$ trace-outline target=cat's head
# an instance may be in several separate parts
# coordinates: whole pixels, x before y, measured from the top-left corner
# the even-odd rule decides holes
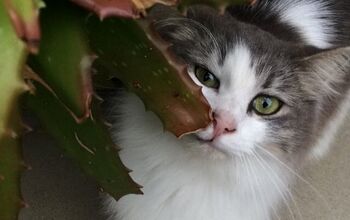
[[[209,103],[213,111],[214,121],[206,128],[195,134],[202,141],[228,154],[251,153],[255,151],[277,151],[285,155],[305,155],[316,152],[327,145],[336,128],[329,125],[344,113],[339,112],[347,99],[350,85],[350,48],[345,48],[323,51],[313,48],[290,44],[279,40],[272,35],[252,25],[239,22],[227,14],[220,14],[215,10],[205,7],[195,7],[188,10],[185,17],[163,7],[154,13],[156,18],[155,27],[161,37],[172,44],[171,51],[180,58],[188,67],[188,73],[196,84],[202,87],[203,94]]]

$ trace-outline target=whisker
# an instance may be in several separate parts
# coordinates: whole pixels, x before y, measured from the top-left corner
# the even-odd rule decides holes
[[[329,211],[331,210],[329,205],[327,201],[320,191],[308,181],[291,168],[286,164],[279,159],[274,155],[262,147],[257,145],[256,146],[257,148],[280,164],[284,167],[290,172],[294,175],[300,180],[312,189],[312,190],[322,201],[326,207]]]
[[[256,154],[254,155],[256,156],[260,159],[261,163],[265,164],[265,168],[267,166],[275,177],[277,181],[281,183],[284,188],[285,188],[288,195],[296,209],[298,213],[299,217],[299,219],[303,219],[303,217],[300,210],[299,206],[298,206],[296,201],[288,186],[278,175],[267,162],[265,159],[260,156],[258,152],[255,151]]]
[[[257,183],[255,174],[252,169],[252,167],[250,161],[248,157],[244,157],[246,158],[246,162],[247,168],[248,169],[250,174],[251,174],[249,178],[250,180],[254,180],[255,182],[256,183]],[[256,202],[256,204],[258,200],[257,195],[257,191],[255,187],[253,187],[253,191],[254,189],[253,193],[254,199]]]
[[[288,200],[282,190],[279,185],[274,179],[271,175],[270,177],[270,173],[271,172],[267,172],[269,176],[269,178],[274,186],[275,186],[279,194],[281,195],[283,202],[286,206],[293,220],[295,220],[295,217],[293,212],[290,206],[289,205]],[[273,174],[277,175],[273,170],[273,168],[272,170],[270,166],[270,171],[272,171]],[[262,161],[258,160],[260,161],[262,166],[266,168],[263,164]]]
[[[253,150],[253,155],[256,159],[256,160],[259,164],[260,166],[269,177],[271,178],[269,173],[263,165],[259,160],[259,157],[258,159],[256,154],[255,156],[256,152],[254,151]],[[278,220],[281,220],[279,215],[274,206],[271,206],[272,209],[275,216],[275,218],[276,216]],[[268,196],[265,191],[264,192],[265,196]],[[260,190],[261,194],[263,193]],[[266,203],[266,199],[264,199],[265,201]]]
[[[258,181],[258,178],[256,176],[256,169],[253,169],[253,167],[250,160],[248,160],[249,167],[253,174],[254,180],[257,186],[259,186],[260,181]],[[268,204],[267,203],[267,202],[264,196],[262,191],[258,189],[257,188],[258,194],[259,194],[261,199],[260,199],[262,203]],[[269,213],[268,209],[264,206],[264,215],[268,214]],[[277,216],[276,212],[275,215]],[[275,211],[274,208],[273,210]],[[279,220],[279,217],[278,218]]]
[[[248,178],[247,178],[250,189],[253,194],[254,202],[255,209],[256,211],[258,207],[257,200],[255,194],[255,192],[252,184],[250,180],[251,180],[251,173],[250,173],[248,168],[247,166],[246,157],[245,155],[241,155],[240,159],[241,158],[242,158],[243,164],[242,164],[246,171],[248,176]]]

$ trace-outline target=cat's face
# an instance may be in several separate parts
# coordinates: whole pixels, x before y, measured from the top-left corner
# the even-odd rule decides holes
[[[196,136],[203,142],[229,155],[235,155],[245,153],[251,154],[255,151],[273,149],[286,154],[302,154],[314,145],[326,129],[328,120],[336,116],[336,111],[347,93],[350,70],[349,57],[349,49],[344,49],[316,54],[316,50],[312,50],[313,56],[306,55],[308,50],[281,42],[269,34],[249,25],[240,23],[227,15],[219,15],[214,10],[200,7],[188,11],[187,18],[176,16],[172,18],[160,19],[156,24],[156,28],[164,39],[172,43],[172,51],[188,65],[188,73],[195,83],[202,87],[202,92],[212,108],[214,120],[208,127],[197,132]]]
[[[202,92],[212,108],[214,121],[206,128],[196,133],[199,139],[222,151],[230,154],[251,153],[259,148],[284,146],[285,150],[292,150],[299,141],[305,138],[305,128],[310,129],[308,124],[303,126],[303,120],[312,117],[314,109],[300,96],[300,87],[297,76],[293,76],[294,69],[288,66],[287,60],[279,59],[282,65],[268,64],[270,60],[266,56],[259,58],[254,56],[249,47],[242,41],[228,49],[221,64],[215,52],[206,58],[206,63],[193,63],[189,64],[188,72],[195,83],[202,87]]]

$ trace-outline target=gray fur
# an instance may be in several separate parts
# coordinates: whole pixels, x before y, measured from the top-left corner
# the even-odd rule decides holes
[[[160,6],[151,13],[155,21],[154,25],[156,29],[164,39],[172,43],[171,50],[188,65],[199,64],[210,69],[207,61],[214,53],[222,63],[227,53],[238,44],[243,42],[250,50],[258,65],[257,73],[259,80],[263,80],[262,87],[271,91],[279,97],[289,109],[288,113],[275,118],[274,116],[265,118],[273,129],[271,134],[272,145],[278,146],[287,152],[302,155],[311,147],[322,133],[322,129],[327,125],[339,106],[346,97],[350,86],[350,52],[349,48],[343,48],[332,50],[319,49],[302,41],[297,31],[292,28],[284,26],[276,18],[272,19],[273,14],[258,22],[254,15],[259,13],[253,11],[263,8],[266,12],[274,1],[259,1],[253,10],[250,6],[229,8],[227,13],[221,14],[213,9],[205,6],[195,6],[187,10],[186,16],[179,15],[171,9]],[[350,44],[350,24],[349,19],[343,18],[341,21],[340,16],[350,17],[350,4],[333,0],[329,2],[336,15],[328,19],[339,19],[334,21],[337,31],[331,41],[335,48]],[[263,23],[263,21],[272,22],[269,24]],[[287,31],[289,38],[284,32]]]
[[[154,115],[145,112],[141,102],[135,96],[126,96],[123,104],[117,103],[120,114],[114,135],[118,145],[122,147],[120,154],[122,160],[129,169],[133,170],[131,175],[143,188],[143,195],[129,195],[116,202],[110,201],[109,208],[114,215],[110,219],[127,220],[162,220],[166,219],[175,220],[218,220],[270,220],[275,210],[283,201],[290,210],[287,200],[290,196],[289,186],[297,174],[294,170],[302,165],[310,155],[322,155],[323,148],[327,147],[350,105],[350,47],[343,47],[350,44],[350,3],[336,0],[258,0],[249,6],[231,7],[223,14],[209,7],[197,6],[189,8],[184,15],[169,7],[157,6],[149,14],[154,21],[154,28],[163,39],[170,43],[170,51],[188,67],[188,75],[199,85],[203,85],[193,71],[195,65],[206,68],[221,80],[219,89],[203,86],[202,91],[213,110],[215,120],[208,127],[179,139],[164,131],[160,123]],[[253,110],[253,99],[261,94],[276,97],[284,104],[275,115],[262,115]],[[305,23],[299,21],[304,12],[306,16]]]

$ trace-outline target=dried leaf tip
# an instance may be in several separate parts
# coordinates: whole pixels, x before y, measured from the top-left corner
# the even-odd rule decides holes
[[[29,204],[22,200],[21,202],[20,200],[20,207],[23,208],[29,208],[30,207]]]
[[[20,8],[15,6],[15,4],[10,0],[4,0],[4,4],[6,8],[16,33],[19,38],[23,40],[26,44],[28,49],[31,53],[37,53],[38,51],[41,34],[39,23],[39,11],[42,6],[43,8],[43,4],[41,1],[37,1],[31,0],[25,3],[27,7],[25,11]]]
[[[107,17],[112,16],[134,18],[138,17],[138,13],[134,7],[133,3],[129,0],[71,0],[74,2],[79,5],[88,9],[96,13],[100,18],[102,20]]]
[[[31,166],[27,164],[23,161],[21,163],[22,168],[23,166],[24,168],[24,169],[28,171],[32,170],[32,166]]]
[[[71,0],[74,2],[96,13],[100,18],[102,20],[107,17],[114,16],[118,17],[133,18],[139,18],[142,14],[144,15],[146,10],[154,5],[154,4],[159,3],[167,5],[173,5],[177,4],[178,0]]]

